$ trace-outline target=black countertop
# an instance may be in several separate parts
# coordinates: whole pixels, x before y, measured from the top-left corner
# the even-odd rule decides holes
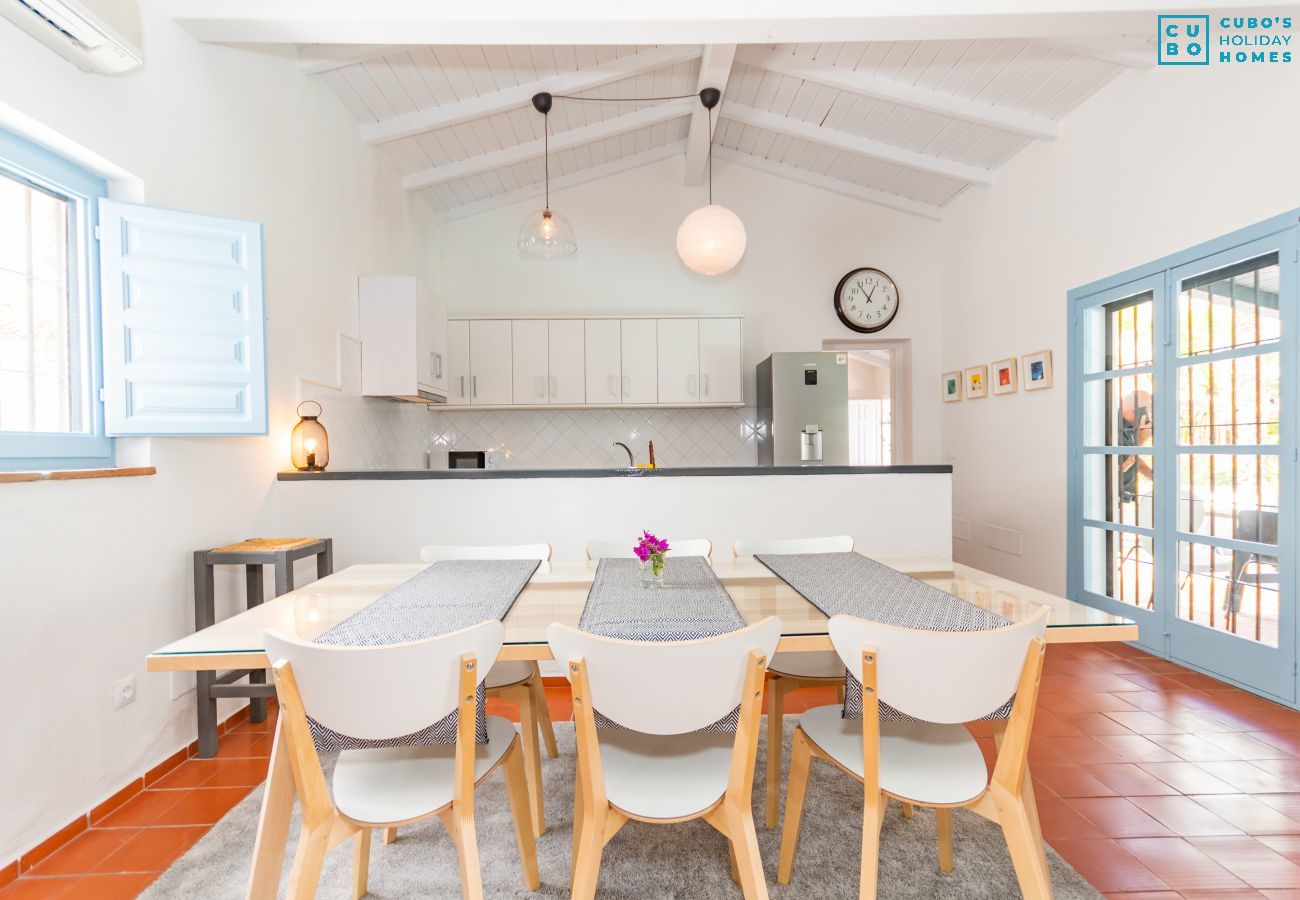
[[[642,478],[720,476],[924,474],[951,474],[952,465],[892,465],[888,466],[732,467],[673,467],[650,469],[422,469],[392,470],[329,470],[317,473],[293,471],[279,472],[277,477],[279,481],[414,480],[536,479],[597,478],[623,477]]]

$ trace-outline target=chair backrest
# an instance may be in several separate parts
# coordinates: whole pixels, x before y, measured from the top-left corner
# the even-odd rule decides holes
[[[421,548],[420,557],[423,562],[432,562],[446,560],[536,559],[543,561],[550,560],[551,548],[547,542],[535,544],[503,545],[456,545],[430,544]]]
[[[814,553],[851,552],[854,547],[853,537],[846,535],[835,536],[791,539],[739,538],[733,544],[733,556],[752,556],[762,554],[789,554]]]
[[[877,653],[877,695],[880,701],[914,718],[933,723],[952,724],[978,720],[1000,709],[1015,693],[1031,641],[1043,635],[1051,609],[1044,607],[1028,619],[999,629],[970,632],[920,631],[881,624],[840,614],[830,619],[829,631],[834,647],[851,673],[861,676],[863,648],[874,647]]]
[[[633,541],[592,540],[587,543],[586,548],[587,559],[594,560],[609,557],[634,557]],[[711,542],[707,539],[669,539],[670,547],[666,556],[702,556],[707,558],[711,557]]]
[[[547,628],[547,637],[555,658],[565,664],[566,675],[571,675],[568,663],[580,657],[585,659],[593,708],[612,721],[639,732],[665,735],[682,734],[702,729],[723,718],[740,704],[750,651],[757,650],[770,662],[780,636],[782,622],[773,616],[751,626],[722,636],[687,641],[645,642],[601,637],[555,623]]]
[[[270,630],[263,631],[264,644],[272,665],[282,659],[290,662],[306,714],[328,728],[353,738],[378,740],[400,737],[417,732],[443,719],[458,707],[461,657],[467,653],[475,657],[477,680],[480,684],[500,653],[506,629],[499,621],[487,621],[462,630],[410,643],[360,647],[336,646],[311,643]],[[382,702],[376,702],[375,688],[383,690]]]

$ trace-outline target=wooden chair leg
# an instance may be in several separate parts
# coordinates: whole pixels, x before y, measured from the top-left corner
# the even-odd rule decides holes
[[[838,702],[842,705],[845,701],[845,686],[843,682],[840,682],[836,688]]]
[[[264,792],[247,894],[248,900],[273,900],[277,898],[296,792],[287,741],[282,722],[277,720],[268,775]]]
[[[729,836],[745,900],[768,900],[768,893],[752,815],[747,806],[742,809],[736,809],[730,814],[728,826],[730,832]]]
[[[776,827],[779,799],[783,733],[783,704],[789,680],[778,676],[771,679],[768,684],[768,708],[766,758],[766,790],[765,827],[770,830]]]
[[[332,816],[313,829],[306,829],[300,833],[292,867],[286,896],[291,900],[308,900],[315,897],[323,863],[329,848],[329,838],[333,823]]]
[[[558,748],[555,736],[553,724],[545,694],[544,685],[539,670],[530,681],[530,688],[534,701],[536,713],[536,719],[540,727],[541,735],[546,747],[548,757],[553,759],[558,757]]]
[[[582,827],[577,843],[577,851],[574,862],[572,893],[572,900],[594,900],[599,874],[601,857],[605,840],[605,819],[608,811],[607,807],[599,810],[589,809],[584,811]]]
[[[1022,893],[1027,900],[1051,900],[1052,891],[1042,837],[1031,818],[1022,798],[1008,798],[1003,802],[998,802],[998,819],[1004,833]]]
[[[878,792],[871,796],[865,796],[861,849],[860,880],[859,900],[876,900],[880,847],[880,832],[886,798]]]
[[[578,866],[580,838],[584,825],[585,807],[583,784],[580,772],[575,778],[575,785],[570,874],[570,890],[572,891]]]
[[[727,840],[729,861],[732,879],[735,884],[740,885],[741,881],[734,843],[728,838]]]
[[[357,832],[354,853],[353,880],[353,895],[356,900],[360,900],[368,891],[368,873],[370,857],[372,829],[362,828]]]
[[[526,889],[530,891],[537,890],[540,884],[536,851],[536,842],[532,828],[531,805],[526,775],[519,746],[517,741],[504,759],[504,771]]]
[[[913,804],[908,802],[902,802],[902,814],[904,818],[910,820],[914,818],[915,808]]]
[[[951,872],[953,868],[952,812],[950,808],[935,808],[935,814],[939,867],[942,872]]]
[[[811,747],[802,730],[796,730],[792,747],[791,761],[787,781],[785,815],[782,832],[777,882],[783,886],[790,883],[801,823],[811,761]]]
[[[462,889],[463,900],[483,900],[483,889],[473,816],[464,818],[454,804],[439,815],[457,847]]]
[[[398,836],[398,827],[390,827],[382,829],[382,843],[385,845],[395,842]]]

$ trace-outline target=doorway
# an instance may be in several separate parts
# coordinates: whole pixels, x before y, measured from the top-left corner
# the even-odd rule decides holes
[[[848,410],[850,465],[883,466],[909,463],[911,458],[910,421],[910,340],[824,340],[822,350],[845,352],[848,357]]]

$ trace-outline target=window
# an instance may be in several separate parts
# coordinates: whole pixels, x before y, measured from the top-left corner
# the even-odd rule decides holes
[[[106,195],[105,180],[8,132],[0,131],[0,468],[69,468],[111,464],[112,442],[104,433],[104,419],[98,398],[99,374],[98,288],[93,238],[98,200]]]

